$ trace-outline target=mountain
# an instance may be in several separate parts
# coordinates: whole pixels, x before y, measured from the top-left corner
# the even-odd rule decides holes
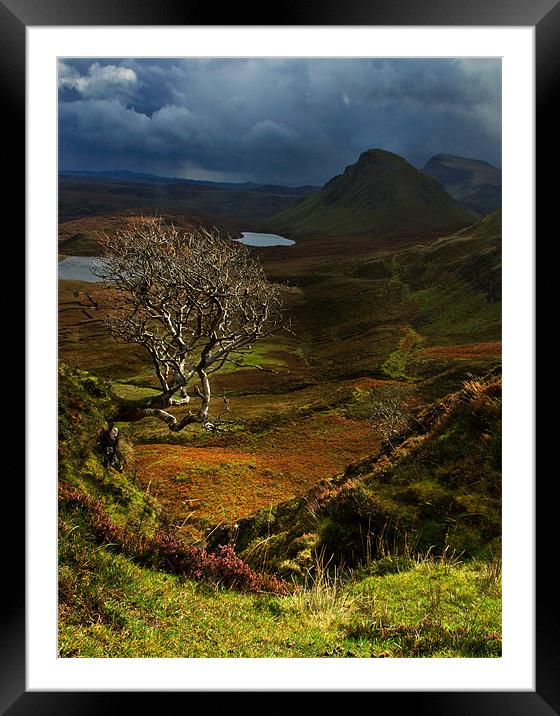
[[[296,204],[272,218],[269,222],[277,229],[294,233],[353,234],[372,232],[387,233],[410,229],[433,229],[452,230],[471,224],[479,218],[478,214],[464,207],[449,195],[437,180],[425,175],[400,156],[381,149],[371,149],[361,154],[357,162],[347,167],[342,174],[334,177],[318,192],[301,200]]]
[[[501,170],[484,161],[447,154],[438,154],[430,159],[421,170],[426,174],[435,178],[441,183],[449,194],[465,206],[483,215],[490,213],[501,207]]]

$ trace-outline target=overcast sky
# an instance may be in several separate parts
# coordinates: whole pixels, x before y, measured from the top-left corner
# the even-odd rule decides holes
[[[450,153],[484,160],[501,167],[501,62],[497,59],[120,59],[59,60],[59,169],[120,170],[124,169],[177,177],[218,180],[321,185],[355,161],[361,152],[375,147],[393,151],[420,168],[434,154]]]

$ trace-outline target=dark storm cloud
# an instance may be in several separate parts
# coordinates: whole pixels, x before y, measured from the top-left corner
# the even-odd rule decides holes
[[[60,166],[64,169],[130,169],[183,177],[321,184],[352,162],[367,148],[379,147],[401,154],[418,167],[434,154],[444,152],[484,159],[500,165],[501,127],[501,73],[499,60],[409,60],[191,59],[118,59],[67,60],[59,62],[59,86]]]

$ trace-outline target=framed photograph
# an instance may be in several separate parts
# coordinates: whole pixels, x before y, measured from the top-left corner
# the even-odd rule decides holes
[[[536,135],[541,172],[553,162],[552,104],[557,94],[559,9],[554,0],[531,5],[397,2],[365,9],[359,5],[286,8],[266,16],[221,8],[216,16],[196,4],[136,2],[134,10],[106,3],[2,0],[0,11],[7,115],[25,118],[27,425],[25,555],[14,550],[14,575],[26,570],[2,629],[2,714],[112,712],[118,699],[151,692],[374,691],[423,713],[558,713],[554,608],[536,601],[536,554],[550,549],[550,522],[536,519],[534,396]],[[538,209],[555,205],[543,181]]]

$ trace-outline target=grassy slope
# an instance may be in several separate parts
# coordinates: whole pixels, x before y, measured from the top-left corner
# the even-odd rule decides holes
[[[433,399],[457,388],[468,372],[482,373],[500,363],[501,317],[500,284],[501,262],[501,218],[499,211],[471,227],[427,245],[417,245],[398,251],[375,251],[374,241],[369,256],[357,255],[353,260],[312,271],[302,289],[300,300],[291,308],[296,332],[310,346],[309,357],[315,374],[326,379],[337,379],[368,375],[373,377],[433,381],[426,387],[427,399]],[[441,387],[436,384],[440,375]]]
[[[324,481],[299,498],[286,502],[241,521],[236,528],[215,533],[215,541],[235,539],[240,554],[255,566],[278,570],[287,575],[304,573],[313,554],[320,554],[330,563],[352,565],[382,556],[385,551],[433,550],[441,555],[450,550],[472,557],[486,555],[498,550],[501,531],[501,379],[489,377],[486,381],[469,381],[462,390],[419,412],[406,437],[395,450],[390,446],[381,456],[350,466],[341,477]]]
[[[491,213],[501,206],[501,171],[486,162],[444,154],[433,157],[427,162],[422,171],[427,174],[436,178],[446,189],[451,195],[465,206],[483,215]]]
[[[263,364],[276,372],[263,372],[250,367],[227,371],[215,378],[216,412],[222,409],[220,394],[226,390],[231,406],[228,429],[220,438],[194,428],[175,435],[154,418],[120,426],[124,434],[137,446],[137,476],[140,484],[164,503],[176,523],[191,532],[221,521],[230,522],[307,491],[313,484],[341,472],[348,464],[377,451],[381,437],[362,415],[348,413],[346,405],[356,391],[371,389],[381,380],[408,385],[417,400],[430,401],[458,388],[468,373],[481,374],[500,363],[500,302],[487,299],[499,292],[499,215],[428,246],[413,247],[397,252],[356,256],[347,264],[323,266],[314,275],[311,267],[298,264],[308,277],[306,285],[286,291],[296,337],[285,334],[257,346],[246,362]],[[61,282],[60,345],[61,358],[111,378],[115,392],[125,398],[138,398],[154,392],[157,383],[145,356],[139,348],[114,342],[103,327],[101,316],[82,306],[74,292],[84,286],[76,282]],[[480,270],[480,261],[487,261],[486,272]]]
[[[500,336],[501,324],[501,211],[496,211],[473,226],[437,241],[425,250],[405,251],[396,261],[395,268],[402,281],[406,283],[410,298],[417,303],[418,315],[415,324],[432,343],[445,344],[454,343],[466,336],[476,336],[476,342],[494,340]]]
[[[439,206],[431,212],[418,210],[411,216],[405,204],[396,204],[388,208],[367,209],[356,206],[327,206],[320,192],[305,198],[292,207],[274,216],[269,222],[283,231],[288,231],[296,235],[303,234],[337,235],[348,234],[359,234],[378,231],[396,231],[404,229],[419,229],[436,226],[445,229],[461,226],[477,218],[466,210],[463,214],[454,207]]]
[[[98,446],[102,432],[108,428],[114,413],[114,406],[105,381],[90,373],[60,364],[59,369],[58,394],[59,466],[59,480],[77,488],[91,499],[102,499],[107,514],[117,524],[134,528],[150,535],[162,524],[163,517],[160,505],[142,490],[136,480],[132,446],[125,441],[121,441],[120,458],[125,470],[120,471],[103,466]]]
[[[462,206],[449,195],[438,182],[420,172],[400,156],[381,150],[370,150],[361,154],[356,163],[347,167],[342,174],[331,179],[322,190],[302,200],[275,216],[270,220],[282,229],[298,234],[320,234],[325,235],[371,233],[435,227],[443,230],[464,226],[478,219],[478,214]]]
[[[381,380],[409,387],[422,403],[456,389],[468,372],[480,373],[500,363],[499,216],[429,245],[394,252],[372,247],[334,263],[326,253],[316,271],[305,254],[277,254],[276,266],[287,275],[296,264],[303,280],[288,295],[297,338],[282,338],[260,349],[258,357],[279,373],[264,373],[248,368],[224,374],[219,388],[228,390],[234,411],[232,432],[216,439],[195,431],[174,436],[151,418],[121,429],[138,447],[136,468],[125,474],[103,469],[95,455],[95,434],[107,421],[106,406],[97,405],[97,417],[90,415],[88,403],[103,386],[95,377],[88,391],[67,401],[62,380],[62,427],[83,437],[73,443],[62,436],[62,449],[69,450],[69,460],[61,463],[61,475],[95,498],[102,498],[108,514],[119,524],[151,534],[163,523],[178,525],[200,505],[181,532],[185,538],[200,539],[200,527],[219,520],[233,521],[263,507],[294,497],[325,478],[341,473],[347,464],[377,452],[380,439],[357,409]],[[61,566],[70,589],[61,601],[61,653],[68,655],[126,656],[241,655],[249,656],[498,655],[499,591],[488,562],[449,566],[426,560],[419,565],[396,552],[372,563],[369,574],[356,574],[336,588],[328,582],[288,597],[247,595],[194,583],[147,569],[106,547],[93,547],[87,526],[73,518],[67,522]],[[73,293],[80,284],[61,281],[61,356],[115,380],[117,390],[131,398],[153,388],[154,383],[141,351],[113,343],[97,316],[88,312]],[[295,552],[282,555],[301,576],[312,563],[318,532],[295,530]],[[427,474],[414,484],[414,501],[447,498]],[[177,513],[162,508],[146,491],[170,509],[184,498],[195,500]],[[336,533],[337,520],[324,520],[322,536]],[[402,458],[403,480],[419,463]],[[375,494],[375,478],[364,491],[366,508]],[[444,458],[445,438],[433,455],[434,464]],[[384,506],[393,509],[391,494],[383,494]],[[458,456],[456,434],[447,446]],[[239,641],[235,635],[236,621],[244,625]],[[199,623],[207,625],[204,634],[196,630]],[[473,549],[481,545],[475,530]],[[185,610],[186,596],[194,609]],[[158,470],[162,489],[156,488]]]
[[[105,427],[112,408],[102,382],[93,375],[62,368],[60,379],[61,478],[98,500],[102,507],[94,515],[94,522],[82,503],[61,502],[59,517],[59,653],[61,657],[254,657],[499,656],[501,652],[500,627],[500,574],[498,564],[479,562],[464,564],[448,559],[407,559],[387,555],[357,572],[331,579],[319,568],[305,585],[284,596],[267,593],[252,594],[226,589],[218,583],[201,582],[166,570],[164,561],[157,569],[144,567],[135,555],[120,547],[119,528],[110,528],[109,536],[98,528],[114,524],[145,540],[166,522],[159,506],[133,483],[130,471],[120,472],[102,467],[96,448],[96,434]]]
[[[501,655],[501,612],[499,571],[484,563],[449,566],[427,561],[406,571],[383,576],[369,576],[348,585],[319,585],[286,597],[244,594],[144,568],[107,548],[93,549],[78,529],[62,533],[59,653],[61,657],[135,658],[294,657],[496,657]]]
[[[59,183],[59,219],[61,223],[59,238],[64,247],[62,252],[72,255],[91,255],[96,249],[95,234],[100,224],[112,229],[122,215],[149,215],[155,212],[173,217],[176,223],[187,225],[193,224],[224,225],[230,230],[245,231],[258,228],[264,219],[291,206],[298,198],[309,193],[310,188],[303,187],[289,190],[276,187],[260,187],[256,190],[238,188],[151,182],[141,182],[129,181],[124,178],[111,180],[88,177],[64,177]]]

